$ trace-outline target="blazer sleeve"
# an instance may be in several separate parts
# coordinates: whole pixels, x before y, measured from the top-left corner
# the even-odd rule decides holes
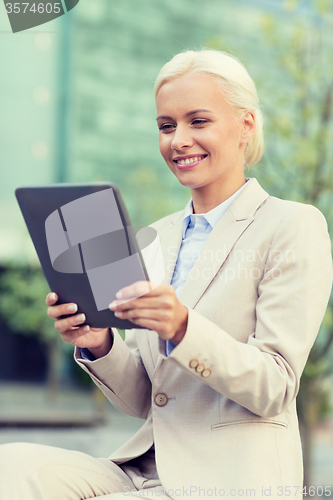
[[[309,205],[297,204],[299,208],[283,218],[276,230],[265,265],[263,277],[258,287],[256,305],[256,328],[245,343],[236,340],[224,330],[194,310],[189,309],[188,324],[187,331],[184,338],[172,352],[170,358],[192,376],[207,384],[220,393],[258,415],[264,417],[273,417],[283,412],[297,395],[301,375],[325,313],[332,285],[332,268],[331,247],[325,218],[317,209]],[[204,377],[191,366],[191,360],[199,361],[207,369]],[[277,259],[276,255],[282,255],[283,259]]]
[[[80,350],[75,348],[74,358],[81,368],[87,372],[93,381],[113,405],[120,411],[131,416],[146,419],[148,415],[151,405],[151,382],[142,361],[135,339],[135,330],[126,330],[126,342],[122,340],[117,330],[113,328],[112,331],[114,338],[113,346],[108,354],[102,358],[92,361],[88,361],[81,358]]]

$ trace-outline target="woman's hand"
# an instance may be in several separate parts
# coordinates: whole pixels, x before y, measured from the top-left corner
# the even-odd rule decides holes
[[[48,316],[56,320],[55,323],[55,327],[61,335],[64,341],[80,348],[87,348],[97,359],[107,354],[110,350],[112,346],[112,337],[109,329],[102,329],[92,328],[88,325],[80,326],[85,320],[84,314],[75,314],[78,308],[76,304],[72,303],[67,304],[55,305],[58,299],[57,293],[49,293],[46,298],[46,303],[49,307],[47,312]],[[60,316],[72,314],[69,317],[61,319]]]
[[[129,286],[122,289],[116,294],[118,300],[113,301],[109,306],[118,318],[127,319],[136,324],[151,330],[155,330],[163,340],[171,340],[174,344],[178,344],[184,336],[187,328],[188,312],[187,308],[181,304],[176,296],[174,288],[170,285],[163,284],[156,286],[148,284],[150,290],[147,294],[147,281],[139,281]]]

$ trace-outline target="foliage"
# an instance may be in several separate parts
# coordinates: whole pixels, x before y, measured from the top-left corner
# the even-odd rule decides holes
[[[278,195],[299,201],[314,204],[323,211],[331,224],[333,220],[333,208],[330,202],[330,194],[333,187],[333,179],[331,168],[333,157],[332,141],[333,137],[332,119],[333,65],[333,41],[330,35],[328,23],[317,11],[315,19],[304,17],[293,17],[292,24],[280,26],[271,16],[265,15],[262,22],[264,36],[274,56],[274,60],[278,70],[278,81],[272,82],[272,86],[278,84],[277,92],[269,92],[266,108],[268,116],[266,129],[267,145],[267,152],[261,176],[271,188],[275,188]],[[276,164],[278,162],[278,181]]]
[[[18,332],[28,335],[37,335],[39,339],[46,343],[57,336],[54,327],[54,322],[47,316],[46,311],[45,298],[49,290],[41,268],[15,265],[9,265],[0,277],[0,291],[1,295],[0,306],[0,312],[12,330]]]
[[[12,331],[27,335],[34,336],[47,345],[48,360],[47,379],[47,384],[48,390],[53,392],[59,389],[66,360],[64,351],[71,349],[71,345],[64,343],[54,327],[54,321],[49,318],[46,313],[47,307],[45,303],[45,298],[49,290],[41,268],[12,264],[5,269],[0,276],[0,313],[10,327]]]

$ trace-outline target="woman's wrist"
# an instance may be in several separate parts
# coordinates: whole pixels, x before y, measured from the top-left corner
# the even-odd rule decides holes
[[[171,340],[173,344],[178,345],[181,341],[185,335],[187,329],[188,319],[188,311],[186,307],[182,306],[183,307],[182,312],[180,323],[180,325],[176,332],[174,336]]]
[[[97,359],[101,358],[107,355],[110,351],[113,345],[113,336],[109,328],[108,328],[106,329],[105,330],[105,334],[103,340],[103,341],[100,346],[92,347],[88,347],[89,350],[94,356]]]

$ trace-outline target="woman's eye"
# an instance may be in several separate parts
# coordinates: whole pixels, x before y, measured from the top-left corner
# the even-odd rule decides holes
[[[192,125],[203,125],[207,123],[207,120],[203,119],[196,119],[192,121]]]
[[[174,127],[174,125],[172,124],[163,124],[159,126],[159,130],[166,132],[167,132],[173,129]]]

